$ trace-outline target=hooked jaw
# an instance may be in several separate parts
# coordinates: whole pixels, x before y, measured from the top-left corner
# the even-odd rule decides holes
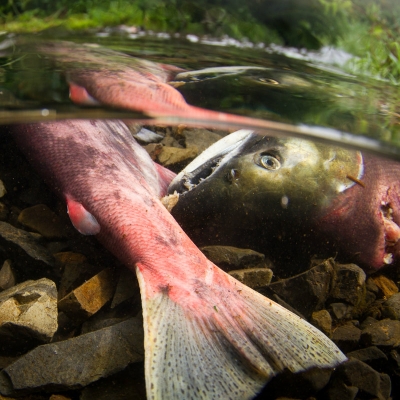
[[[385,239],[385,250],[383,258],[383,262],[386,264],[391,264],[393,261],[393,256],[392,249],[398,242],[400,238],[400,228],[397,223],[393,221],[393,209],[391,208],[389,203],[382,202],[380,212],[382,217]]]

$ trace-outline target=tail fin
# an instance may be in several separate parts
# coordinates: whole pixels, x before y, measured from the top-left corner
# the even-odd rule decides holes
[[[186,285],[177,296],[177,285],[170,289],[176,291],[172,296],[168,288],[161,289],[147,286],[146,269],[138,265],[136,269],[141,289],[145,335],[145,368],[147,392],[148,399],[251,399],[261,390],[265,383],[277,373],[285,368],[295,372],[314,367],[333,367],[347,359],[334,344],[322,333],[305,321],[272,301],[235,280],[213,265],[213,285],[196,282],[192,284],[193,290],[189,293]]]

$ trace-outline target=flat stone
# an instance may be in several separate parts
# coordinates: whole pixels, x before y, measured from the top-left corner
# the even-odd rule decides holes
[[[114,308],[122,303],[127,300],[133,298],[131,297],[137,296],[140,292],[138,281],[136,275],[132,271],[127,268],[121,269],[118,281],[112,301],[111,308]]]
[[[82,262],[77,256],[76,260],[71,261],[65,263],[62,267],[63,271],[59,287],[59,299],[64,298],[69,293],[87,281],[100,272],[103,268],[99,266],[94,266],[86,262]]]
[[[362,330],[361,341],[364,345],[369,346],[376,346],[384,348],[398,347],[400,344],[400,321],[395,320],[385,319],[373,324]]]
[[[330,286],[333,274],[333,260],[326,260],[303,273],[277,282],[272,283],[267,287],[290,305],[298,310],[303,315],[308,319],[313,312],[322,309],[330,291]]]
[[[399,292],[399,290],[397,286],[392,280],[387,277],[383,275],[379,275],[377,276],[371,277],[371,278],[376,285],[381,290],[383,294],[387,299],[394,295],[394,294]]]
[[[395,293],[386,301],[382,304],[382,313],[384,317],[396,320],[400,320],[400,293]]]
[[[366,398],[363,396],[373,396],[373,398],[383,399],[388,397],[383,397],[382,394],[387,391],[386,377],[382,379],[381,375],[385,375],[386,374],[381,374],[366,364],[359,360],[351,358],[349,360],[338,367],[333,374],[328,392],[338,386],[337,393],[343,391],[343,386],[358,388],[357,392],[360,398]],[[328,396],[329,399],[339,399],[339,397]],[[383,380],[384,384],[381,388],[381,382]]]
[[[205,246],[200,249],[207,258],[219,267],[225,271],[229,271],[250,268],[270,268],[272,263],[266,262],[264,254],[248,249],[243,249],[230,246]]]
[[[313,325],[323,332],[329,337],[331,337],[332,333],[332,319],[330,314],[326,309],[318,311],[312,313],[310,321]]]
[[[254,289],[262,287],[269,285],[272,279],[273,275],[273,270],[266,268],[250,268],[246,269],[238,270],[228,272],[230,275],[244,284]]]
[[[183,129],[182,134],[185,138],[185,143],[187,148],[192,147],[196,147],[199,154],[209,147],[214,143],[222,138],[222,136],[206,129],[199,129],[194,128],[190,129]]]
[[[26,281],[10,288],[0,293],[0,350],[3,354],[7,354],[7,351],[13,351],[15,346],[21,349],[26,349],[31,347],[40,343],[46,343],[50,341],[57,329],[57,293],[55,283],[45,278],[35,281]]]
[[[66,229],[65,225],[57,214],[56,214],[47,206],[43,204],[39,204],[22,210],[18,217],[18,222],[20,223],[29,229],[39,233],[45,238],[50,239],[62,238],[66,236]]]
[[[16,283],[16,279],[11,264],[11,260],[5,260],[0,270],[0,291],[7,289],[15,285]]]
[[[44,246],[41,246],[37,241],[34,235],[21,229],[16,228],[8,223],[0,221],[0,236],[5,243],[9,245],[11,244],[15,245],[16,248],[21,250],[29,256],[34,259],[42,262],[50,266],[54,266],[54,261],[53,257]],[[1,239],[0,242],[1,245]]]
[[[0,221],[5,221],[8,217],[9,213],[9,209],[8,208],[4,203],[0,202]]]
[[[81,393],[80,400],[125,400],[129,399],[140,400],[146,400],[146,392],[144,374],[144,367],[142,363],[136,363],[130,365],[122,371],[109,377],[99,380],[84,388]]]
[[[344,265],[335,263],[334,268],[335,273],[332,285],[332,290],[329,297],[335,302],[345,302],[357,306],[362,301],[365,296],[365,290],[366,274],[361,268],[354,264],[348,264]]]
[[[361,335],[361,330],[355,326],[350,322],[349,322],[344,325],[337,327],[333,332],[332,337],[332,341],[337,344],[337,345],[342,351],[346,353],[355,349],[358,345]]]
[[[379,369],[383,367],[387,363],[388,359],[386,355],[379,348],[375,346],[371,346],[369,347],[357,350],[347,353],[347,356],[350,357],[355,358],[367,364],[375,369]]]
[[[157,143],[154,143],[144,146],[144,148],[150,156],[153,161],[155,161],[159,158],[158,157],[162,151],[163,147],[165,147],[161,144]]]
[[[168,168],[174,168],[176,169],[183,165],[187,164],[195,158],[198,154],[197,148],[187,148],[183,149],[179,148],[164,146],[156,159],[160,162],[159,163]]]
[[[2,180],[0,180],[0,198],[4,197],[6,195],[7,191],[4,184]]]
[[[131,363],[143,361],[143,343],[144,337],[141,319],[131,318],[118,324],[93,332],[76,337],[72,339],[40,346],[23,356],[3,370],[0,374],[0,393],[7,396],[30,392],[39,390],[49,392],[77,389],[122,370]]]
[[[345,319],[351,319],[354,308],[353,306],[345,303],[331,303],[329,307],[329,308],[335,319],[335,320],[339,321]]]
[[[58,304],[59,310],[64,312],[68,316],[73,319],[82,320],[86,319],[101,309],[112,297],[114,293],[116,282],[114,270],[107,268],[94,276],[60,300]]]
[[[271,380],[268,384],[265,390],[268,393],[266,398],[271,399],[275,399],[279,398],[280,400],[287,399],[307,399],[313,396],[317,392],[321,391],[328,383],[332,373],[332,369],[311,368],[309,370],[294,374],[288,372],[284,372]],[[259,398],[265,398],[261,397],[264,393]]]

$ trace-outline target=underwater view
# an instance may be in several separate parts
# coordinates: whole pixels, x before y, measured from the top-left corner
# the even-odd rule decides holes
[[[287,46],[268,46],[231,39],[148,32],[120,27],[76,33],[50,30],[37,34],[1,34],[0,48],[0,398],[69,400],[154,399],[396,399],[400,394],[400,178],[400,117],[398,85],[387,80],[352,74],[343,67],[349,55],[340,50],[299,51]]]

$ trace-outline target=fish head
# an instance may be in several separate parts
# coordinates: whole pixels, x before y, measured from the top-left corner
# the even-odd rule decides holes
[[[203,222],[205,217],[212,223],[215,219],[228,221],[239,218],[241,227],[256,224],[264,221],[268,223],[310,219],[329,206],[336,197],[354,185],[362,177],[363,171],[362,155],[358,152],[297,138],[266,136],[244,129],[231,134],[214,144],[183,170],[172,182],[169,188],[169,193],[178,192],[179,198],[172,212],[178,220],[199,218]]]

